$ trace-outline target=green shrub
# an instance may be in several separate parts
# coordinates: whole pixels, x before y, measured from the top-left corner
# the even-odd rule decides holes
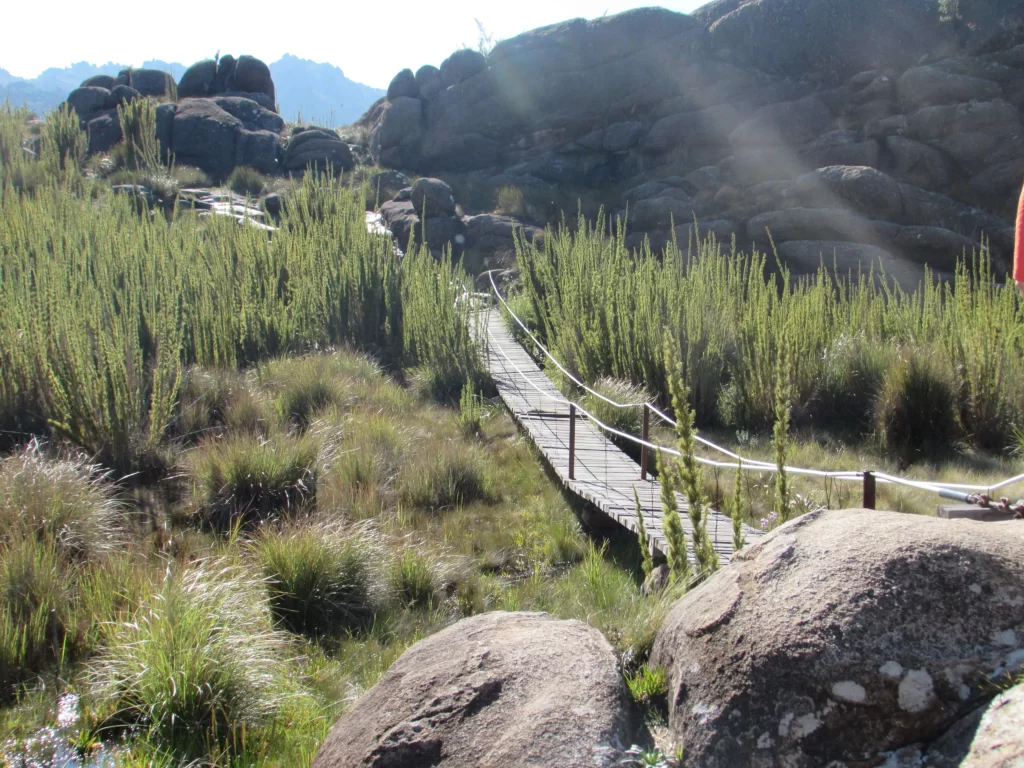
[[[198,562],[179,571],[170,568],[161,588],[146,599],[131,620],[121,622],[113,629],[111,641],[91,669],[92,694],[102,711],[112,712],[107,725],[140,726],[160,741],[204,752],[211,742],[221,743],[240,730],[266,725],[281,709],[287,687],[284,661],[291,647],[286,636],[275,631],[265,602],[263,584],[243,568],[223,561]]]
[[[893,360],[887,371],[883,385],[875,406],[874,418],[877,436],[884,450],[902,462],[908,463],[920,458],[948,453],[959,436],[956,389],[941,359],[937,360],[932,352],[926,349],[914,350],[904,348]]]
[[[434,569],[426,557],[413,549],[407,547],[392,564],[390,576],[390,587],[395,600],[401,605],[408,608],[430,607],[437,596],[438,587]]]
[[[255,199],[266,193],[269,188],[269,178],[249,166],[236,166],[226,181],[226,186],[238,195]]]
[[[291,631],[315,637],[356,630],[365,627],[381,604],[382,584],[379,572],[385,551],[378,534],[366,526],[345,528],[334,525],[306,523],[287,527],[279,532],[268,527],[254,544],[254,554],[266,584],[272,609],[279,620]]]
[[[48,546],[53,546],[65,561],[99,558],[119,544],[124,524],[124,513],[103,473],[82,456],[73,454],[57,458],[48,458],[37,443],[32,443],[22,451],[0,460],[0,541],[31,537]]]
[[[280,514],[294,514],[315,498],[319,473],[319,453],[322,442],[313,435],[281,436],[266,440],[243,436],[205,442],[190,451],[186,461],[194,486],[193,492],[198,514],[202,521],[218,530],[226,530],[237,522],[250,523]]]
[[[639,437],[642,432],[643,407],[619,408],[588,392],[583,401],[583,406],[601,421],[614,429]],[[605,397],[618,403],[629,404],[651,402],[651,394],[643,387],[633,385],[629,382],[609,377],[601,377],[591,387]]]
[[[434,447],[427,453],[422,452],[400,469],[399,478],[403,501],[411,507],[435,511],[491,499],[490,479],[487,475],[485,465],[478,452],[473,447],[455,442],[447,442],[439,447]]]

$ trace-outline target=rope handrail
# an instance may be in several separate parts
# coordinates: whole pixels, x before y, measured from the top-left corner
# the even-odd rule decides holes
[[[882,483],[904,486],[935,493],[947,498],[969,502],[967,491],[990,494],[995,491],[1024,481],[1024,473],[991,485],[939,483],[908,479],[882,472],[851,470],[818,470],[809,468],[784,466],[786,473],[840,480],[859,481],[870,475]],[[486,271],[494,294],[511,317],[559,371],[582,390],[618,409],[645,407],[674,428],[678,423],[650,402],[619,403],[588,386],[566,369],[515,313],[502,295],[495,282],[493,272],[505,270],[496,269]],[[537,386],[508,356],[498,344],[498,351],[526,381],[544,397],[572,406],[602,430],[647,448],[678,457],[682,455],[679,451],[636,437],[605,424],[577,403],[563,397],[554,397]],[[695,440],[706,447],[731,458],[733,462],[721,462],[701,457],[694,457],[700,464],[725,469],[737,469],[760,472],[777,470],[778,466],[774,463],[744,457],[695,434]],[[489,329],[488,335],[495,340]]]
[[[516,364],[499,345],[494,346],[522,378],[542,396],[555,402],[573,407],[603,431],[656,451],[678,457],[682,456],[682,452],[657,443],[647,441],[606,424],[579,404],[564,397],[557,397],[546,392],[535,384]],[[737,463],[720,462],[695,455],[695,460],[704,465],[725,469],[735,469],[740,468],[753,471],[777,471],[777,465],[764,462],[748,463],[742,459]],[[785,470],[793,474],[811,475],[836,479],[860,480],[863,473],[850,471],[841,471],[831,472],[786,466]],[[488,329],[488,335],[495,341],[493,334]]]

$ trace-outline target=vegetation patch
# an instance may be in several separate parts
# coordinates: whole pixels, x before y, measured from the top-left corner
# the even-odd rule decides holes
[[[226,530],[238,522],[251,523],[275,516],[295,514],[315,498],[320,471],[319,463],[322,440],[314,435],[291,436],[279,435],[267,440],[248,436],[230,437],[201,444],[192,450],[187,459],[189,475],[193,478],[196,514],[205,523],[218,530]]]

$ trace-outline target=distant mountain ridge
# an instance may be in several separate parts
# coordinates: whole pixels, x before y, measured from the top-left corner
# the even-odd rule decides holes
[[[360,117],[372,103],[385,94],[384,90],[357,83],[347,78],[341,69],[331,64],[315,62],[286,53],[280,60],[269,65],[275,84],[282,117],[288,121],[301,120],[334,127],[352,123]],[[0,67],[0,99],[8,99],[14,105],[25,105],[34,112],[43,113],[59,105],[70,91],[78,87],[84,79],[98,74],[115,75],[127,65],[110,62],[102,65],[79,62],[64,68],[49,68],[34,79],[17,78]],[[167,71],[178,81],[186,69],[186,65],[157,60],[143,62],[142,67]]]

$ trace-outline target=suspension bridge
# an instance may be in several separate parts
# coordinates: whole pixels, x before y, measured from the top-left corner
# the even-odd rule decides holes
[[[658,553],[667,553],[667,545],[662,525],[661,485],[614,443],[582,410],[563,396],[530,355],[512,336],[499,309],[486,310],[482,330],[487,334],[486,361],[501,398],[515,420],[528,435],[561,482],[568,490],[607,517],[633,532],[639,534],[636,499],[638,498],[649,545]],[[710,509],[707,513],[707,530],[722,565],[728,564],[733,552],[733,520],[717,511]],[[686,498],[677,492],[677,505],[690,548],[693,540]],[[744,524],[744,537],[747,544],[756,542],[764,533]]]

